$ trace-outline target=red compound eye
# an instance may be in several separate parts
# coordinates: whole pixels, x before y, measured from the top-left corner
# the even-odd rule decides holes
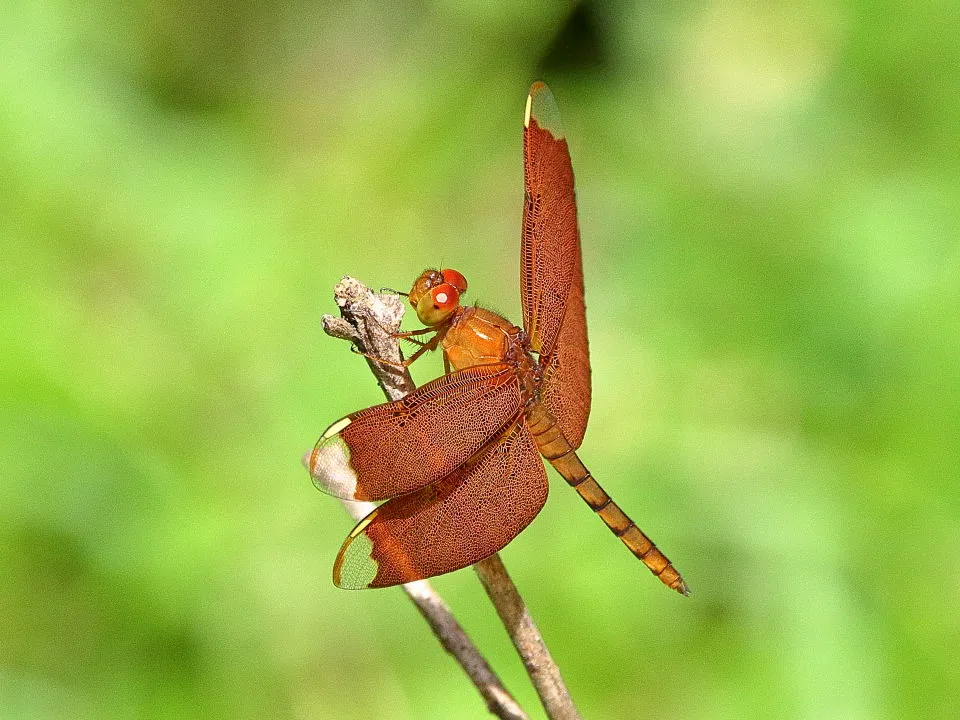
[[[451,269],[443,269],[441,273],[445,282],[456,288],[459,294],[462,294],[466,292],[468,286],[465,277],[458,271]]]
[[[452,284],[446,282],[431,289],[430,294],[434,305],[437,309],[445,311],[455,308],[459,303],[459,290]]]

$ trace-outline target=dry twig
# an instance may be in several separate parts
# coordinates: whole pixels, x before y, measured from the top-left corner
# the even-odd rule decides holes
[[[473,566],[505,627],[524,664],[526,670],[548,715],[551,720],[580,720],[580,716],[575,707],[559,671],[541,635],[498,554],[494,554]]]

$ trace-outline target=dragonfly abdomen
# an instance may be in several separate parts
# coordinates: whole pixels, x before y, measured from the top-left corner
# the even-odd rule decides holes
[[[556,422],[545,408],[538,404],[528,412],[527,421],[542,456],[551,463],[564,479],[636,557],[642,561],[664,584],[685,596],[689,595],[689,589],[678,571],[653,542],[602,488],[582,462],[564,437]]]

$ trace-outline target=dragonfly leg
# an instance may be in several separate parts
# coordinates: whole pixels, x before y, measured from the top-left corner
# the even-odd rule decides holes
[[[403,368],[408,367],[426,352],[435,349],[439,343],[439,336],[436,335],[428,341],[422,344],[414,354],[402,361],[398,362],[374,356],[362,351],[354,345],[351,346],[351,351],[367,358],[386,365]]]
[[[431,340],[423,341],[415,339],[415,336],[423,335],[427,333],[437,333],[439,329],[426,327],[418,330],[404,332],[392,333],[389,337],[396,339],[407,341],[422,347],[431,342]]]
[[[391,333],[390,337],[394,339],[405,340],[414,344],[420,347],[423,347],[431,342],[430,340],[426,341],[422,341],[415,339],[415,336],[423,335],[429,333],[435,333],[439,331],[435,328],[430,328],[428,327],[417,330],[403,332]]]
[[[426,327],[417,330],[393,333],[389,334],[392,338],[401,339],[409,339],[413,337],[433,332],[434,333],[438,332],[437,328]]]

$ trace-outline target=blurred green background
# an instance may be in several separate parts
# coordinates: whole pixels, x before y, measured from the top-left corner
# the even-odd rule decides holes
[[[960,16],[954,3],[906,4],[879,2],[517,3],[107,2],[7,0],[0,8],[0,232],[2,243],[0,354],[0,718],[483,718],[478,696],[399,590],[345,592],[332,587],[331,563],[351,524],[337,502],[315,491],[298,459],[330,421],[383,399],[362,361],[319,330],[336,280],[349,273],[375,286],[406,287],[425,265],[458,267],[470,278],[470,298],[519,320],[517,278],[521,201],[521,121],[527,86],[538,77],[550,82],[563,114],[577,175],[595,386],[594,412],[581,455],[599,479],[677,563],[695,591],[688,601],[660,587],[555,476],[551,500],[535,524],[502,553],[586,718],[954,718],[960,689],[960,497],[956,485],[960,415],[960,161]],[[535,718],[543,712],[473,572],[463,570],[435,582],[510,689]],[[433,356],[415,374],[421,382],[443,369]]]

